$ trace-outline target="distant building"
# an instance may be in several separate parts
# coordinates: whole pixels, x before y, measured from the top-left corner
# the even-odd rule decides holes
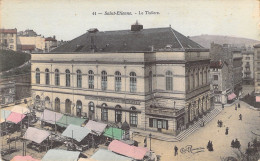
[[[242,51],[242,59],[243,65],[242,69],[243,77],[243,84],[253,84],[254,82],[254,51],[250,48],[245,49],[247,50]]]
[[[23,31],[19,31],[17,35],[20,36],[33,37],[38,36],[36,32],[32,30],[26,29],[28,30]]]
[[[12,81],[2,81],[1,79],[0,86],[0,105],[2,106],[10,104],[15,102],[15,83]]]
[[[214,102],[218,104],[225,104],[229,102],[227,101],[232,101],[236,96],[235,97],[234,92],[233,75],[233,59],[232,54],[229,50],[228,46],[223,46],[219,44],[211,43],[210,54],[211,61],[210,68],[211,90],[213,94],[214,98]]]
[[[1,49],[8,50],[18,51],[17,50],[17,30],[16,28],[14,29],[0,29],[0,45]]]
[[[258,45],[254,45],[254,64],[255,66],[254,65],[255,80],[254,78],[255,82],[255,94],[258,98],[259,96],[259,101],[260,99],[260,44],[256,44]]]
[[[34,50],[32,51],[36,51],[43,52],[45,49],[45,38],[41,36],[18,36],[17,43],[19,51],[28,52],[28,48],[30,47],[30,51],[34,45]],[[24,49],[26,50],[23,50]]]
[[[45,38],[45,52],[49,52],[55,48],[56,48],[58,44],[57,45],[57,41],[54,35],[53,37],[51,37]]]
[[[242,92],[242,53],[241,49],[237,48],[231,48],[231,50],[233,57],[233,78],[234,88],[234,92],[236,95],[237,96],[241,96]]]

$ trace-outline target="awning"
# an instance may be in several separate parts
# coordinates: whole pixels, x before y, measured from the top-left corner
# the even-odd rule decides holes
[[[86,119],[79,118],[77,117],[73,117],[64,115],[61,117],[62,118],[58,120],[57,125],[61,126],[62,127],[66,127],[71,124],[75,125],[82,126],[82,124],[86,122]]]
[[[82,127],[75,125],[70,124],[65,130],[62,134],[62,136],[69,137],[67,138],[72,138],[79,142],[83,140],[91,131],[87,128],[86,127]]]
[[[39,160],[35,159],[30,156],[16,156],[10,161],[41,161]]]
[[[108,149],[109,150],[122,155],[133,158],[138,160],[142,160],[147,152],[148,152],[148,149],[141,147],[131,146],[122,142],[121,142],[117,140],[114,140],[109,144]]]
[[[68,151],[60,149],[50,149],[44,156],[41,161],[77,161],[79,157],[80,153],[81,152],[72,151]]]
[[[24,135],[24,139],[26,139],[34,142],[39,144],[41,143],[50,136],[50,132],[43,130],[38,129],[33,127],[28,127],[28,129],[27,129],[25,134]]]
[[[107,128],[109,129],[105,129],[104,136],[106,136],[114,139],[121,140],[124,133],[124,131],[120,129],[111,127]]]
[[[104,149],[100,149],[92,155],[91,158],[99,161],[132,161],[132,159],[124,156],[119,155],[108,150]]]
[[[97,161],[97,160],[90,158],[79,158],[79,160],[77,161]]]
[[[103,123],[92,121],[93,120],[89,120],[85,127],[91,130],[92,132],[90,133],[100,136],[102,134],[107,126],[108,125]]]
[[[233,93],[229,95],[228,96],[228,100],[231,100],[235,98],[237,96]]]
[[[57,121],[61,119],[63,115],[63,114],[52,111],[45,109],[41,116],[40,120],[43,121],[44,121],[51,124],[55,124],[55,121],[57,124]]]
[[[26,107],[17,105],[15,106],[10,110],[13,112],[20,113],[21,114],[25,114],[30,113],[30,109]]]
[[[7,118],[6,120],[12,122],[16,124],[23,120],[23,118],[26,116],[23,114],[18,113],[14,112],[11,112],[11,113]]]
[[[260,96],[256,96],[256,102],[260,102]]]
[[[6,120],[11,113],[11,111],[7,110],[1,110],[1,116],[0,123],[5,122],[5,118]]]

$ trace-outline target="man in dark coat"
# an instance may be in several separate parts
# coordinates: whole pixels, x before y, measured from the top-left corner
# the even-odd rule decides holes
[[[174,154],[175,156],[178,155],[178,147],[175,145],[174,149],[175,153]]]
[[[144,142],[144,147],[147,147],[147,137],[145,137]]]
[[[228,131],[229,129],[230,128],[226,127],[226,131],[225,134],[228,135]]]

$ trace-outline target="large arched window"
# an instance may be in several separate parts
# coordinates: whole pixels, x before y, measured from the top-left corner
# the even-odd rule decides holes
[[[137,83],[136,73],[135,72],[131,72],[130,75],[130,92],[135,93],[137,89],[136,88],[136,81]]]
[[[82,74],[80,70],[75,71],[77,72],[77,86],[78,88],[82,88]]]
[[[76,108],[77,116],[81,117],[82,109],[82,103],[79,99],[76,103]]]
[[[122,122],[122,110],[120,105],[116,105],[115,109],[116,107],[115,112],[115,121],[116,123],[121,122]]]
[[[115,74],[115,91],[121,91],[121,73],[118,71],[116,71]]]
[[[88,80],[89,89],[94,89],[94,72],[91,70],[89,70],[88,75],[89,73]]]
[[[36,76],[35,74],[36,78],[36,84],[40,84],[40,71],[38,67],[36,70]]]
[[[136,109],[134,106],[130,108],[131,112],[130,113],[130,126],[132,126],[136,127],[138,122],[137,111],[136,113]]]
[[[152,92],[153,88],[153,78],[152,71],[150,71],[149,74],[149,81],[148,79],[149,83],[148,82],[149,85],[149,92]]]
[[[58,86],[60,85],[60,74],[58,69],[55,69],[55,85]]]
[[[94,119],[94,112],[95,114],[94,103],[93,102],[89,102],[88,107],[89,105],[89,118],[90,120]]]
[[[70,70],[66,69],[65,71],[66,75],[66,87],[70,87]]]
[[[51,107],[50,103],[50,99],[47,95],[47,97],[45,97],[45,107],[48,109],[50,109],[50,105]]]
[[[105,104],[104,102],[101,106],[101,120],[104,121],[108,121],[108,109],[106,108],[107,106],[106,102]]]
[[[55,110],[56,112],[60,112],[60,99],[59,98],[55,98]]]
[[[68,99],[66,99],[65,104],[65,113],[71,114],[71,101]]]
[[[48,85],[50,84],[50,78],[49,73],[49,69],[45,69],[45,84]]]
[[[167,71],[166,74],[166,90],[168,91],[172,91],[173,89],[173,75],[171,71]]]
[[[107,90],[107,72],[106,71],[102,71],[101,74],[101,89],[103,90]]]

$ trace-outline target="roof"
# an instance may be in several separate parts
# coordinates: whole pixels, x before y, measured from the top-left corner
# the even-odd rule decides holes
[[[17,29],[0,29],[0,33],[11,33],[16,34],[17,33]]]
[[[63,114],[52,111],[45,109],[41,116],[40,120],[44,121],[51,124],[55,124],[56,122],[62,118]]]
[[[86,127],[82,127],[75,125],[70,124],[65,130],[62,134],[62,136],[69,137],[67,138],[72,138],[79,142],[83,140],[91,131],[87,128]]]
[[[7,110],[1,110],[1,118],[0,123],[4,122],[6,118],[7,120],[8,117],[11,113],[11,111]]]
[[[50,132],[45,130],[41,130],[33,127],[28,127],[28,128],[25,133],[24,135],[24,139],[26,139],[34,142],[39,144],[41,143],[50,136]]]
[[[121,140],[124,133],[124,130],[123,130],[116,128],[110,127],[106,129],[105,128],[104,136],[106,136],[114,139]]]
[[[90,158],[79,158],[79,160],[77,161],[97,161],[97,160]]]
[[[36,159],[35,159],[30,156],[15,156],[15,158],[14,156],[12,160],[11,158],[11,161],[41,161]]]
[[[10,110],[13,112],[20,113],[21,114],[25,114],[30,113],[30,109],[26,107],[17,105],[15,106]]]
[[[93,120],[89,120],[85,127],[91,130],[93,134],[100,135],[102,134],[107,126],[108,125],[103,123],[92,121]]]
[[[184,51],[187,49],[194,49],[205,50],[202,46],[191,40],[180,33],[169,27],[164,28],[157,28],[143,29],[140,31],[123,30],[111,31],[100,32],[90,33],[88,32],[82,35],[59,47],[55,48],[52,52],[93,52],[93,50],[96,52],[140,52],[163,51]]]
[[[86,119],[81,118],[77,117],[75,117],[63,115],[57,122],[57,126],[58,125],[62,127],[66,127],[70,124],[81,126],[82,126],[83,123],[86,122]]]
[[[20,45],[21,50],[33,50],[37,47],[35,45]]]
[[[41,161],[77,161],[80,154],[80,152],[72,151],[68,151],[60,149],[50,149],[44,156]]]
[[[133,158],[138,160],[142,160],[147,152],[148,152],[148,149],[141,147],[132,146],[124,143],[117,140],[114,140],[109,144],[108,149],[109,150],[122,155]]]
[[[45,37],[45,41],[58,41],[54,38],[50,37],[46,38]]]
[[[256,48],[260,48],[260,44],[256,44],[252,47]]]
[[[24,120],[22,119],[26,116],[24,114],[16,113],[17,112],[12,112],[7,118],[6,120],[12,122],[16,124],[20,122],[22,120]]]
[[[99,161],[132,161],[132,159],[118,154],[116,154],[108,150],[104,149],[100,149],[92,155],[91,158]]]
[[[220,61],[211,61],[210,64],[210,68],[216,68],[221,69],[222,68],[224,64]]]

